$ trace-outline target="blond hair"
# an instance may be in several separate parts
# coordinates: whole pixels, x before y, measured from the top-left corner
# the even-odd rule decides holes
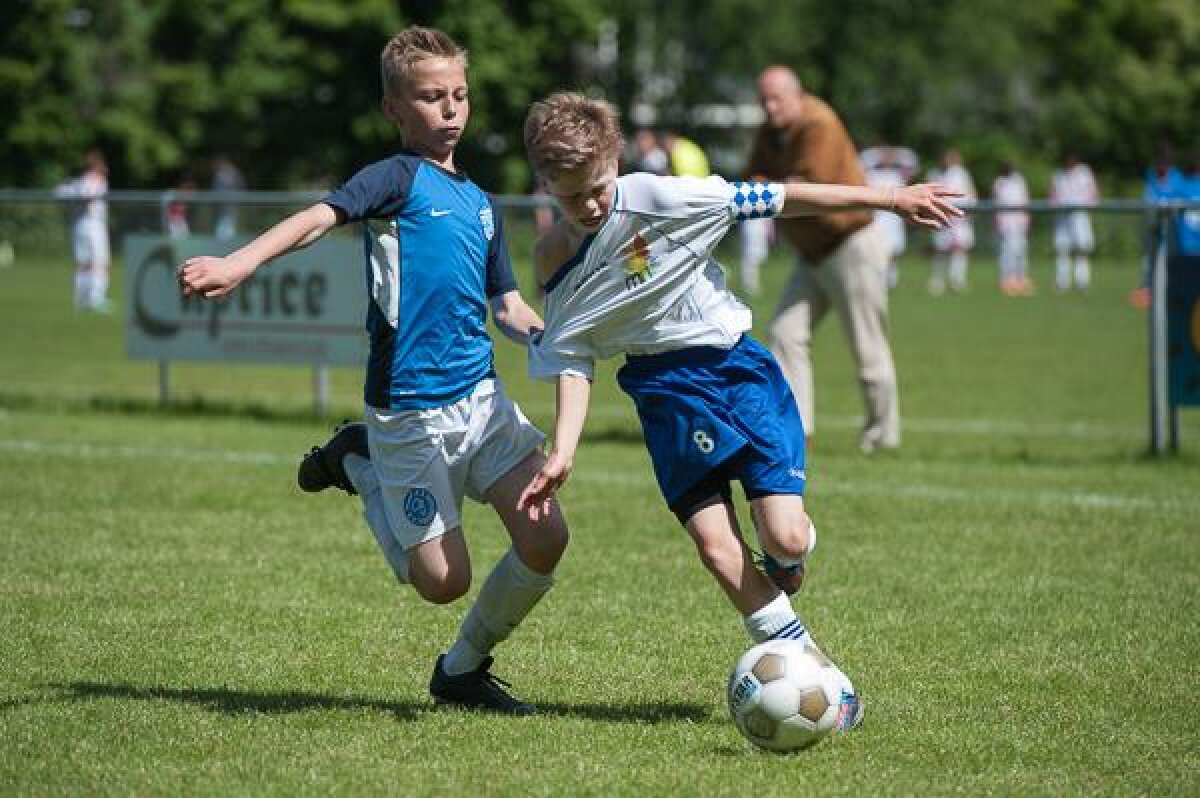
[[[456,43],[450,36],[439,30],[417,26],[409,26],[392,37],[381,52],[382,85],[385,96],[398,96],[405,83],[411,78],[413,65],[421,61],[433,58],[457,59],[465,69],[467,65],[467,51]]]
[[[524,137],[526,152],[535,172],[540,175],[553,176],[561,172],[574,170],[583,166],[617,159],[623,146],[618,113],[611,104],[576,93],[560,92],[533,104],[525,120]]]

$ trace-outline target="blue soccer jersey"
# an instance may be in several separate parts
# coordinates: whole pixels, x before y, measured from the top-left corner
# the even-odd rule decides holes
[[[404,410],[443,406],[466,396],[482,380],[494,375],[492,343],[486,329],[487,300],[516,289],[499,211],[486,193],[464,176],[447,171],[418,155],[405,153],[367,166],[323,200],[337,211],[341,222],[362,222],[369,308],[365,325],[371,342],[363,397],[368,405],[383,409]]]

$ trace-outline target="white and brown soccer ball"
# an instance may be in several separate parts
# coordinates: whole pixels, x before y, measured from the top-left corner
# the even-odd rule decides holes
[[[772,640],[752,647],[739,658],[729,680],[728,701],[733,720],[744,736],[756,746],[775,751],[794,751],[809,747],[838,727],[845,703],[857,701],[853,687],[845,674],[814,646],[793,640]]]

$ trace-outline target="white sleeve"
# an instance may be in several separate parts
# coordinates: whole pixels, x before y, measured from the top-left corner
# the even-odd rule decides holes
[[[622,178],[622,186],[626,193],[625,206],[632,211],[644,211],[676,219],[707,216],[727,222],[778,215],[782,210],[785,197],[783,185],[779,183],[753,182],[730,182],[717,175],[702,178],[692,177],[661,177],[645,174],[634,174]]]
[[[595,359],[589,355],[567,353],[543,346],[541,340],[531,341],[528,347],[528,372],[531,379],[546,380],[554,380],[563,375],[579,376],[590,380],[594,379]]]

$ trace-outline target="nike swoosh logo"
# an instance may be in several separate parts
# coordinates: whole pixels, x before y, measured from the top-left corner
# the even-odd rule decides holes
[[[434,217],[439,217],[447,215],[451,213],[452,211],[448,209],[444,210],[431,209],[430,215]]]

